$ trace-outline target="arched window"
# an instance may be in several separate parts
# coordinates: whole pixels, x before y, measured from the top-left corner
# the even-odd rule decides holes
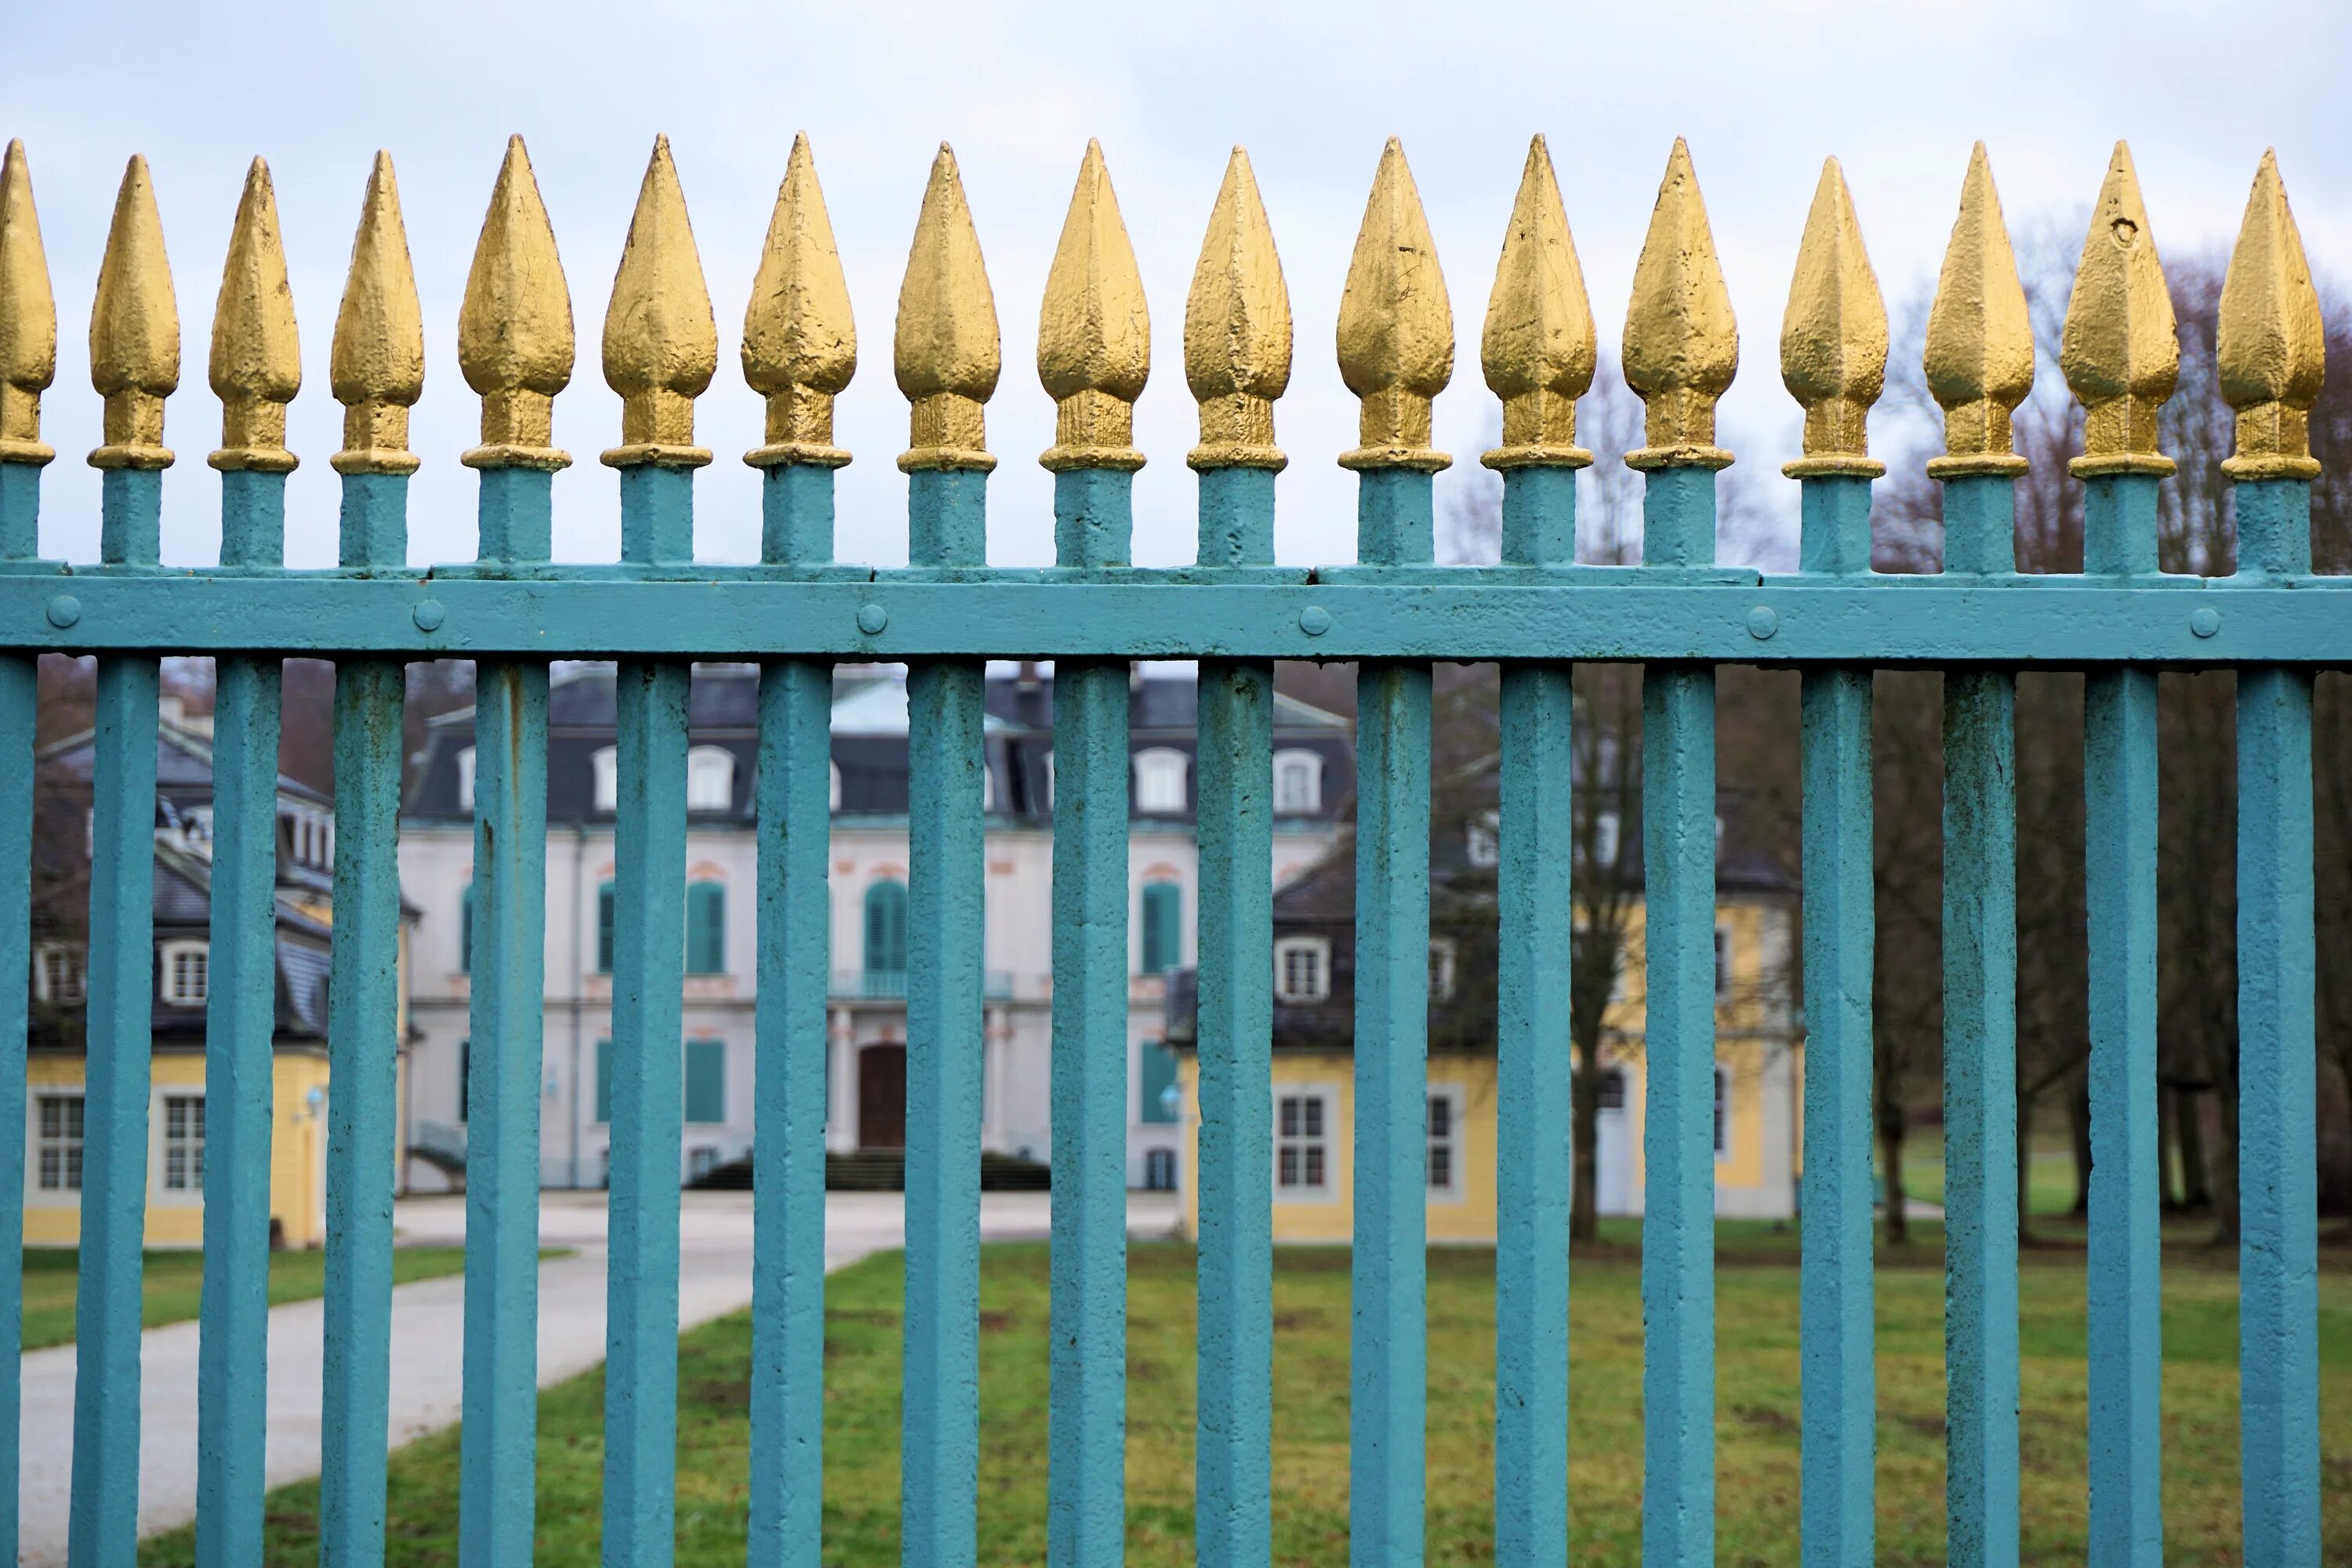
[[[476,773],[476,749],[468,745],[457,753],[457,806],[460,811],[468,812],[473,810],[475,804]]]
[[[698,881],[688,884],[686,905],[687,917],[686,971],[693,974],[719,974],[726,971],[726,888],[717,881]]]
[[[893,879],[873,882],[865,894],[865,972],[870,983],[903,984],[908,963],[908,892],[905,884]]]
[[[1162,974],[1181,964],[1181,888],[1177,882],[1166,880],[1147,882],[1141,889],[1140,973],[1147,974]]]
[[[1151,748],[1138,752],[1134,758],[1135,778],[1134,808],[1138,813],[1160,815],[1181,814],[1186,810],[1189,760],[1182,752],[1170,748]]]
[[[1277,752],[1273,758],[1274,812],[1279,816],[1318,815],[1322,809],[1322,778],[1324,763],[1320,754],[1309,750],[1293,749]]]
[[[732,752],[722,747],[704,745],[689,748],[687,757],[686,805],[689,812],[726,812],[733,805],[735,759]]]
[[[617,749],[608,746],[596,750],[592,758],[593,783],[593,810],[608,813],[615,811],[617,805]]]

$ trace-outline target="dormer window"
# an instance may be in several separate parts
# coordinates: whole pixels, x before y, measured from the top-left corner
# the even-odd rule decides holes
[[[1189,760],[1183,752],[1165,747],[1146,749],[1136,753],[1134,808],[1139,814],[1180,815],[1186,810]]]
[[[1493,869],[1499,864],[1499,814],[1489,810],[1473,820],[1466,830],[1465,858],[1472,868]]]
[[[1295,937],[1279,940],[1275,945],[1275,996],[1279,1001],[1294,1003],[1322,1001],[1329,995],[1329,943],[1320,937]]]
[[[79,1005],[87,999],[87,950],[79,943],[44,942],[36,949],[34,975],[37,994],[41,1001],[58,1005]]]
[[[1276,753],[1272,761],[1274,813],[1278,816],[1307,816],[1319,814],[1322,809],[1322,783],[1323,761],[1319,753],[1305,750],[1286,750]]]
[[[691,747],[687,755],[686,805],[689,812],[725,812],[732,806],[735,763],[733,753],[723,747],[707,746]]]
[[[165,1005],[184,1007],[204,1006],[208,997],[208,942],[199,940],[167,941],[159,946],[159,997]]]

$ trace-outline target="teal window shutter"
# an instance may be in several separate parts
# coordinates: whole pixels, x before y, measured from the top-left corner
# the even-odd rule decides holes
[[[1181,963],[1181,889],[1177,883],[1157,880],[1143,886],[1141,897],[1141,973],[1158,975],[1178,967]]]
[[[867,974],[902,974],[908,966],[907,949],[908,893],[904,884],[894,880],[878,881],[868,888],[865,900],[865,968]]]
[[[601,884],[598,894],[597,972],[604,973],[612,973],[615,945],[615,889],[612,882]]]
[[[600,1123],[609,1123],[611,1120],[612,1079],[612,1041],[608,1038],[597,1040],[595,1053],[595,1081],[594,1091],[595,1121]]]
[[[1148,1124],[1170,1124],[1179,1120],[1167,1091],[1176,1084],[1176,1059],[1174,1052],[1157,1041],[1148,1041],[1139,1047],[1139,1121]]]
[[[696,882],[687,889],[687,971],[696,974],[715,974],[726,972],[726,889],[717,882]]]
[[[685,1121],[690,1123],[715,1123],[726,1121],[726,1042],[707,1039],[687,1041],[685,1070]]]
[[[473,887],[469,885],[464,889],[459,914],[458,973],[469,973],[473,935],[475,894]]]

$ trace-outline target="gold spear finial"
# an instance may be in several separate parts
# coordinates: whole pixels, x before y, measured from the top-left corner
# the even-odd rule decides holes
[[[2174,471],[2176,464],[2158,451],[2158,412],[2176,386],[2179,364],[2177,322],[2127,145],[2117,142],[2086,237],[2062,333],[2061,367],[2070,387],[2085,409],[2084,452],[2069,465],[2077,477],[2134,473],[2162,477]]]
[[[421,460],[407,449],[409,409],[422,394],[424,347],[421,311],[389,153],[379,151],[371,170],[331,347],[331,382],[333,397],[345,406],[343,448],[330,459],[336,471],[347,475],[404,475],[415,472]]]
[[[1338,355],[1344,383],[1360,398],[1360,447],[1340,455],[1339,466],[1360,471],[1399,468],[1433,473],[1450,466],[1451,456],[1431,448],[1433,402],[1452,378],[1454,341],[1450,302],[1421,199],[1398,139],[1391,136],[1384,146],[1349,268],[1339,316]]]
[[[796,135],[772,214],[745,321],[741,356],[746,380],[767,398],[766,444],[745,456],[747,463],[762,468],[789,462],[837,468],[850,461],[850,453],[833,445],[834,399],[850,383],[856,367],[856,341],[846,282],[805,133]]]
[[[171,466],[174,455],[162,445],[165,398],[177,387],[180,372],[180,323],[150,171],[143,156],[132,155],[119,190],[93,306],[89,341],[93,386],[104,397],[103,445],[89,455],[95,468],[158,469]]]
[[[1545,138],[1538,133],[1531,142],[1492,289],[1481,342],[1485,381],[1503,403],[1503,445],[1482,457],[1483,465],[1499,470],[1526,467],[1582,468],[1593,460],[1575,441],[1575,402],[1590,388],[1596,366],[1596,334],[1586,289]]]
[[[1788,478],[1843,475],[1874,478],[1885,473],[1885,464],[1867,457],[1867,413],[1883,390],[1888,343],[1887,320],[1878,285],[1868,259],[1849,189],[1836,158],[1827,158],[1805,226],[1782,329],[1780,347],[1783,383],[1806,411],[1801,460],[1783,466]]]
[[[1980,475],[2014,477],[2028,471],[2028,460],[2012,450],[2011,413],[2032,391],[2035,350],[2028,308],[1983,142],[1977,142],[1970,156],[1958,212],[1945,255],[1927,328],[1923,361],[1929,390],[1945,414],[1946,452],[1927,464],[1927,474],[1938,480]]]
[[[1289,299],[1271,229],[1246,153],[1234,147],[1213,210],[1187,299],[1184,342],[1187,384],[1200,405],[1201,444],[1187,456],[1194,469],[1234,467],[1281,470],[1287,459],[1274,445],[1274,403],[1286,388],[1292,361],[1293,328]]]
[[[2217,347],[2221,392],[2236,414],[2236,452],[2221,467],[2232,479],[2314,479],[2322,469],[2309,451],[2308,420],[2325,375],[2325,325],[2302,242],[2279,175],[2274,151],[2266,151],[2258,170],[2221,295]]]
[[[298,461],[285,447],[286,407],[300,387],[301,373],[298,333],[272,182],[265,161],[257,155],[250,165],[235,221],[215,310],[209,363],[209,384],[224,404],[222,448],[210,455],[209,466],[223,471],[291,472]]]
[[[54,448],[39,441],[39,396],[54,382],[57,351],[56,313],[23,142],[12,139],[0,163],[0,461],[39,466],[54,459]]]
[[[1001,375],[1001,346],[995,309],[971,216],[950,147],[943,142],[931,168],[900,292],[894,337],[894,366],[898,385],[910,402],[910,447],[898,460],[903,472],[929,469],[992,470],[996,459],[985,450],[984,406]]]
[[[604,318],[602,361],[607,384],[623,397],[622,445],[601,455],[607,466],[700,467],[711,461],[711,452],[694,444],[693,404],[714,375],[718,358],[715,320],[667,135],[656,135]]]
[[[1150,325],[1139,273],[1097,141],[1089,140],[1051,268],[1041,310],[1037,358],[1040,379],[1057,405],[1055,445],[1039,459],[1052,472],[1091,467],[1131,471],[1143,466],[1145,456],[1132,446],[1133,405],[1149,378]]]
[[[570,455],[551,447],[551,399],[568,384],[575,361],[574,325],[567,286],[551,223],[522,138],[510,136],[472,259],[458,322],[458,359],[467,384],[482,398],[481,445],[465,453],[460,461],[476,468],[520,468],[555,471],[570,465]]]
[[[1735,378],[1738,363],[1738,327],[1686,143],[1675,139],[1639,258],[1622,343],[1621,357],[1626,381],[1645,404],[1645,447],[1625,455],[1628,465],[1641,470],[1675,467],[1726,468],[1733,455],[1715,445],[1715,405]]]

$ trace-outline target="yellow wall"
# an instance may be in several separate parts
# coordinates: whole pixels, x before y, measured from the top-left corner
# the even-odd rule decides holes
[[[328,1069],[323,1050],[278,1049],[274,1061],[274,1112],[271,1142],[270,1212],[288,1247],[310,1247],[323,1244],[325,1121],[310,1105],[310,1091],[327,1088]],[[148,1204],[144,1239],[150,1247],[199,1247],[202,1244],[202,1203],[199,1195],[164,1194],[160,1185],[161,1109],[151,1107]],[[43,1194],[37,1184],[37,1108],[28,1096],[25,1221],[25,1239],[27,1246],[75,1246],[79,1241],[79,1208],[77,1195]],[[81,1056],[45,1053],[34,1056],[28,1068],[29,1094],[83,1088],[86,1072]],[[152,1061],[154,1093],[204,1089],[205,1061],[200,1051],[159,1052]]]

